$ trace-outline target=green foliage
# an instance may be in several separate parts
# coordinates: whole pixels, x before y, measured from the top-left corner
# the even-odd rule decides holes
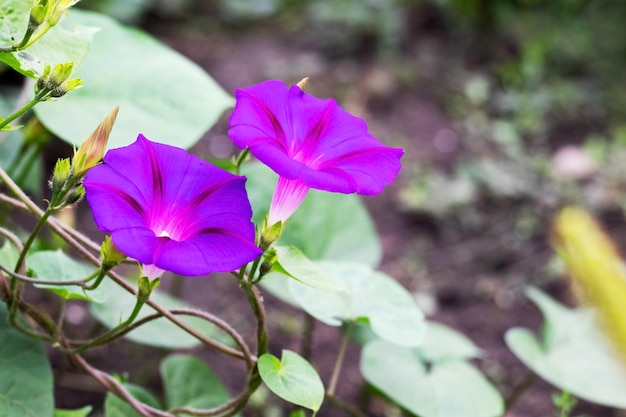
[[[56,409],[54,412],[54,416],[52,417],[87,417],[90,413],[92,411],[92,407],[90,406],[86,406],[80,409],[72,410]]]
[[[484,376],[465,360],[467,342],[461,342],[458,348],[449,350],[450,355],[446,357],[438,356],[436,352],[433,357],[426,357],[419,347],[412,349],[391,344],[382,340],[373,340],[364,347],[361,358],[361,371],[367,381],[391,399],[412,413],[424,417],[499,417],[504,411],[503,401],[496,389],[486,380]],[[443,337],[439,342],[446,342]],[[455,349],[460,354],[454,355]]]
[[[278,262],[274,265],[273,270],[288,276],[304,284],[314,288],[324,289],[334,291],[340,288],[332,279],[328,278],[326,270],[304,256],[298,248],[291,247],[274,246],[278,257]]]
[[[282,350],[282,360],[270,354],[265,354],[260,357],[258,361],[258,366],[261,377],[270,390],[285,400],[300,406],[316,411],[321,407],[324,397],[324,387],[320,378],[316,371],[306,360],[295,353],[288,350]]]
[[[296,246],[311,260],[330,259],[356,261],[375,266],[379,264],[382,254],[381,245],[371,218],[364,207],[358,196],[329,193],[317,190],[310,190],[308,195],[295,213],[288,219],[286,229],[277,244],[284,246]],[[242,168],[242,174],[248,177],[246,187],[253,210],[255,223],[260,224],[268,213],[273,191],[278,177],[270,169],[259,163],[247,163]]]
[[[22,74],[35,79],[42,74],[45,66],[73,62],[75,69],[83,64],[87,56],[95,29],[86,25],[78,25],[70,22],[66,19],[50,29],[41,39],[25,50],[13,52],[0,52],[0,60]],[[20,41],[28,23],[32,2],[20,0],[4,0],[0,12],[5,18],[0,20],[0,46],[10,46]]]
[[[141,415],[131,407],[128,403],[112,393],[108,393],[106,397],[104,406],[105,412],[105,417],[141,417]],[[147,390],[139,386],[131,384],[124,384],[124,385],[132,396],[138,400],[150,406],[160,409],[161,407],[159,401]]]
[[[55,281],[71,281],[87,279],[94,271],[95,267],[75,261],[59,249],[55,251],[38,251],[27,257],[27,264],[34,277],[41,279],[44,283],[46,280]],[[92,291],[84,291],[80,285],[66,285],[62,286],[54,285],[47,285],[42,283],[34,285],[39,288],[45,288],[57,294],[61,297],[67,299],[79,299],[97,302],[101,302],[106,298],[103,287],[99,287]]]
[[[233,105],[233,99],[210,77],[198,66],[141,31],[126,27],[105,16],[85,11],[73,10],[67,20],[69,24],[83,25],[101,28],[94,38],[88,61],[74,74],[84,80],[85,88],[76,91],[54,103],[42,103],[35,108],[37,115],[50,130],[69,143],[79,145],[115,106],[120,106],[119,116],[109,139],[108,148],[124,146],[134,141],[140,132],[152,140],[185,148],[192,146],[221,115],[224,110]]]
[[[209,408],[221,405],[229,400],[230,396],[217,375],[201,360],[193,356],[183,355],[171,355],[163,360],[160,367],[165,393],[165,403],[168,410],[176,407]]]
[[[198,340],[165,318],[159,318],[148,323],[127,334],[125,337],[137,343],[166,348],[190,348],[201,344]],[[95,318],[107,327],[112,328],[116,326],[128,317],[134,308],[136,301],[135,297],[111,281],[106,280],[100,285],[105,287],[105,296],[101,304],[91,304],[91,311]],[[150,298],[166,309],[187,308],[191,306],[165,293],[156,290],[151,293]],[[215,327],[211,324],[201,319],[195,317],[179,316],[181,320],[206,336],[213,337],[218,334]],[[136,320],[156,312],[148,305],[144,305]]]
[[[54,411],[53,388],[53,381],[51,369],[44,349],[40,342],[22,334],[9,325],[7,306],[4,302],[0,302],[0,414],[4,417],[28,417],[51,416]]]
[[[569,309],[558,303],[542,292],[534,288],[528,288],[527,295],[542,311],[545,322],[540,340],[528,329],[514,328],[507,331],[505,338],[507,345],[523,363],[546,381],[583,399],[613,407],[626,408],[626,398],[623,394],[626,390],[626,371],[603,334],[597,329],[592,311],[580,309]]]
[[[423,313],[419,309],[410,293],[388,275],[374,270],[366,265],[347,262],[321,261],[316,264],[325,272],[339,290],[332,291],[308,286],[292,280],[287,284],[291,296],[298,306],[317,319],[332,326],[338,326],[345,322],[367,319],[374,333],[383,339],[402,346],[417,346],[422,343],[426,329]]]

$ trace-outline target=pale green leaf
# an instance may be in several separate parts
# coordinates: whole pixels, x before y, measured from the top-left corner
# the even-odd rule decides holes
[[[60,63],[73,62],[75,70],[82,65],[88,55],[93,35],[96,29],[87,25],[76,24],[68,19],[62,19],[60,23],[49,29],[47,33],[27,49],[15,52],[0,52],[0,60],[26,76],[37,78],[42,74],[45,65],[53,66]],[[27,27],[32,2],[21,0],[4,0],[0,10],[0,46],[10,46],[20,41]],[[73,9],[68,13],[74,13]]]
[[[405,346],[417,346],[422,343],[426,329],[423,313],[419,309],[410,293],[391,277],[366,265],[350,262],[328,261],[318,261],[317,265],[333,280],[336,286],[343,289],[336,291],[327,291],[303,285],[293,280],[288,284],[292,296],[301,307],[315,318],[329,325],[338,326],[343,322],[364,318],[368,319],[373,332],[380,337],[393,343]]]
[[[324,398],[324,387],[320,378],[316,371],[306,360],[295,353],[288,350],[283,350],[281,360],[270,354],[265,354],[260,357],[258,361],[258,366],[260,375],[264,382],[270,390],[283,399],[297,405],[316,411],[320,408]]]
[[[544,315],[545,323],[543,337],[537,338],[530,330],[521,328],[510,329],[505,335],[506,344],[524,364],[548,382],[582,399],[613,407],[626,408],[626,370],[606,338],[596,327],[592,311],[580,309],[576,310],[568,309],[537,289],[531,288],[527,292],[528,296],[539,306]]]
[[[67,142],[77,145],[84,141],[106,115],[116,106],[120,107],[119,114],[109,139],[109,148],[124,146],[134,142],[138,134],[142,133],[151,140],[184,148],[192,146],[217,120],[225,109],[233,105],[233,98],[224,92],[222,88],[197,65],[140,30],[127,27],[106,16],[90,12],[73,10],[67,21],[72,24],[79,24],[102,28],[95,35],[88,59],[75,75],[84,80],[84,88],[73,91],[61,100],[53,103],[45,102],[35,107],[36,114],[50,130]]]
[[[419,348],[420,353],[424,359],[430,362],[435,362],[450,358],[461,359],[469,359],[479,357],[482,351],[472,341],[462,334],[445,325],[431,321],[427,321],[427,328],[425,340]]]
[[[504,411],[504,404],[500,395],[484,376],[471,365],[460,359],[445,359],[432,363],[428,370],[418,349],[411,349],[391,344],[381,340],[374,340],[366,345],[362,352],[360,368],[362,373],[367,381],[394,401],[414,414],[424,417],[500,417]]]
[[[0,302],[0,416],[7,417],[39,417],[50,416],[54,413],[53,383],[52,372],[44,348],[40,342],[32,338],[26,336],[9,326],[7,307],[4,302]]]
[[[333,291],[343,288],[336,283],[336,282],[327,276],[327,272],[309,259],[297,248],[292,247],[274,246],[278,259],[278,265],[274,265],[279,269],[284,273],[305,285],[315,288]]]

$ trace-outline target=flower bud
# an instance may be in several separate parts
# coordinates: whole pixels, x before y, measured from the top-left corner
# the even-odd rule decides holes
[[[264,256],[264,259],[260,267],[259,274],[259,280],[264,276],[271,271],[273,266],[278,260],[278,256],[275,249],[272,248],[267,251]]]
[[[69,178],[71,174],[71,164],[69,158],[64,158],[62,159],[58,159],[53,170],[52,178],[50,183],[53,194],[54,195],[60,192],[65,184]]]
[[[47,21],[50,26],[56,25],[60,20],[64,12],[80,0],[57,0],[57,1],[52,12],[48,18]]]
[[[52,91],[50,97],[54,98],[58,98],[63,96],[70,91],[77,89],[82,87],[83,80],[78,78],[74,78],[67,81],[53,90]]]
[[[65,206],[77,203],[84,198],[85,194],[85,190],[83,186],[79,185],[71,190],[68,195],[63,206]]]
[[[65,62],[67,63],[56,64],[50,75],[49,81],[52,89],[56,88],[65,82],[70,76],[73,69],[74,63],[72,62]]]
[[[265,220],[263,229],[261,233],[261,237],[259,247],[264,250],[270,247],[272,243],[276,241],[280,236],[284,228],[284,224],[281,220],[268,227],[267,226],[267,219]]]
[[[46,19],[48,12],[49,8],[49,4],[47,0],[41,0],[36,3],[30,11],[29,26],[33,30],[40,26]]]
[[[101,246],[101,252],[102,262],[105,269],[110,269],[116,266],[125,260],[128,257],[121,252],[114,244],[110,236],[106,236]]]
[[[308,77],[306,77],[304,78],[296,84],[301,90],[305,90],[310,80],[310,78]]]
[[[78,178],[82,177],[89,169],[96,165],[101,161],[105,154],[109,136],[115,122],[118,113],[119,107],[116,107],[98,126],[94,131],[81,145],[74,155],[72,161],[72,165],[74,173]]]

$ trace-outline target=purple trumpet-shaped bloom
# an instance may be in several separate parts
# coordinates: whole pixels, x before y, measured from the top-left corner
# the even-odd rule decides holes
[[[165,270],[188,276],[204,275],[213,272],[231,271],[258,257],[262,251],[254,245],[255,230],[251,220],[252,212],[245,189],[245,178],[233,175],[194,156],[182,149],[150,141],[140,134],[137,141],[128,146],[108,151],[104,158],[104,164],[93,167],[87,174],[84,183],[87,199],[92,209],[96,224],[103,231],[111,234],[112,240],[121,252],[143,264],[145,273],[154,276]]]
[[[364,121],[340,108],[334,99],[318,99],[304,92],[295,84],[289,88],[281,81],[271,80],[236,91],[236,105],[229,121],[229,134],[235,144],[241,148],[248,147],[253,155],[280,175],[272,200],[268,221],[270,225],[278,221],[284,221],[296,210],[310,188],[314,188],[334,192],[371,195],[379,193],[394,180],[401,167],[399,160],[404,150],[387,147],[370,134]]]

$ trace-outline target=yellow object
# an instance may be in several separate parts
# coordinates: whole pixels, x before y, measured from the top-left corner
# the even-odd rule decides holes
[[[587,301],[597,309],[600,322],[609,337],[613,341],[623,360],[626,364],[626,272],[623,261],[613,243],[592,216],[582,209],[574,207],[569,207],[562,210],[557,216],[554,223],[553,245],[560,257],[564,262],[573,280],[580,285]]]

